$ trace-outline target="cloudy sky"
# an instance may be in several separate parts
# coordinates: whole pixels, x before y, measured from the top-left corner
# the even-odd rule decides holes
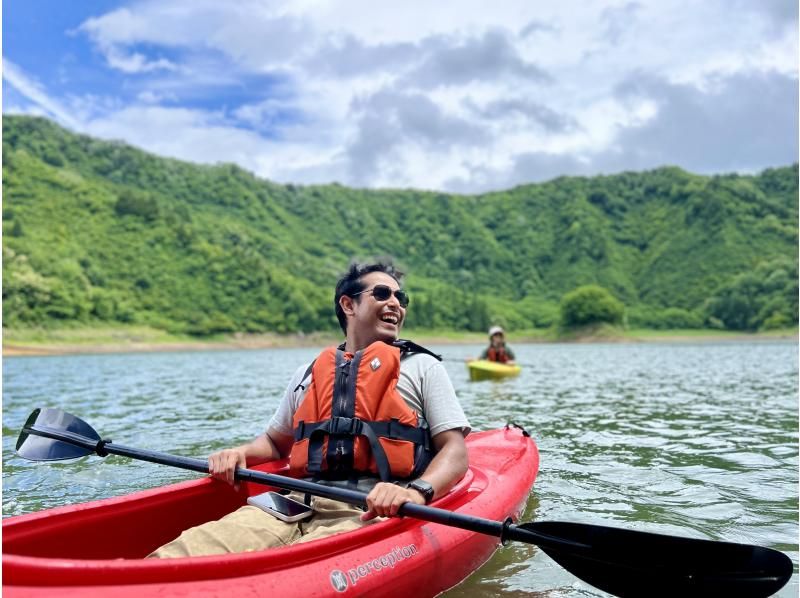
[[[408,187],[473,193],[568,175],[592,175],[676,165],[695,173],[752,172],[798,160],[798,6],[796,0],[651,0],[634,1],[444,0],[432,1],[215,0],[3,0],[3,113],[42,114],[79,133],[124,141],[157,154],[200,163],[234,162],[264,178],[286,183],[338,183],[361,187]]]

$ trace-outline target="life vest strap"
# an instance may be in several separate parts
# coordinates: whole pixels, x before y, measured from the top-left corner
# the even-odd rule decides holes
[[[439,361],[442,361],[442,356],[433,352],[430,350],[412,341],[404,339],[398,339],[389,344],[400,349],[402,354],[413,353],[425,353],[435,358]]]
[[[395,417],[388,422],[384,421],[369,422],[369,425],[378,436],[390,439],[409,441],[415,444],[424,446],[425,450],[430,450],[430,436],[427,424],[423,427],[418,427],[401,424]]]
[[[379,441],[379,437],[397,440],[409,441],[425,447],[426,451],[430,449],[430,436],[426,427],[416,427],[402,424],[395,418],[387,422],[381,421],[365,421],[358,418],[334,417],[326,421],[308,423],[301,421],[295,429],[294,441],[297,442],[306,438],[316,445],[320,445],[325,435],[350,437],[363,436],[368,440],[381,481],[391,481],[391,469],[385,452]],[[322,458],[321,451],[314,451],[309,455],[308,472],[322,472]]]
[[[320,422],[308,422],[300,421],[294,431],[294,441],[297,442],[306,438],[310,438],[314,433],[318,431],[330,434],[343,435],[365,435],[363,431],[367,426],[378,436],[391,439],[408,441],[423,445],[426,449],[430,447],[430,437],[427,427],[418,427],[402,424],[395,418],[387,422],[383,421],[365,421],[358,418],[334,417],[328,420]]]
[[[357,418],[334,417],[329,420],[312,424],[300,423],[296,430],[303,430],[304,436],[298,438],[298,434],[295,435],[295,442],[306,436],[313,445],[320,445],[325,435],[332,436],[343,436],[351,440],[357,436],[363,436],[368,440],[378,473],[382,481],[391,481],[391,468],[386,454],[370,424],[380,422],[365,422]],[[310,451],[308,465],[308,472],[322,472],[322,451]],[[329,437],[329,452],[331,449],[332,441]]]

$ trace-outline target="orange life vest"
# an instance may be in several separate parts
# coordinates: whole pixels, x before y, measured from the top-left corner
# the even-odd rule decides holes
[[[420,476],[433,457],[429,431],[426,421],[408,406],[396,389],[399,376],[401,351],[431,352],[408,341],[396,341],[393,345],[378,341],[353,354],[344,352],[343,346],[327,348],[311,365],[312,380],[300,405],[293,418],[294,440],[290,455],[290,474],[297,477],[314,476],[329,479],[345,479],[363,475],[376,475],[384,481]]]
[[[487,360],[495,362],[504,363],[509,362],[509,357],[504,347],[496,348],[494,346],[490,346],[487,351]]]

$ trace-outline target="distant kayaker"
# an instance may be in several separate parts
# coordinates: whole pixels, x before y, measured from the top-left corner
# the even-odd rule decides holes
[[[488,347],[483,352],[479,358],[501,363],[513,364],[515,359],[514,352],[506,345],[503,328],[499,326],[492,326],[488,332],[490,343]]]
[[[470,427],[439,357],[410,341],[397,341],[410,299],[400,285],[403,274],[389,263],[353,264],[335,287],[335,312],[346,338],[342,345],[324,350],[311,364],[297,369],[264,433],[246,444],[210,454],[209,470],[215,478],[234,484],[234,469],[289,457],[291,474],[327,484],[368,490],[366,512],[348,504],[320,497],[313,498],[314,515],[296,523],[286,523],[254,506],[244,506],[222,518],[184,531],[178,538],[154,551],[149,557],[164,558],[243,552],[313,540],[364,526],[376,517],[396,515],[400,506],[407,502],[426,504],[448,492],[466,474],[468,463],[465,441]],[[292,497],[308,503],[311,497],[293,492]]]

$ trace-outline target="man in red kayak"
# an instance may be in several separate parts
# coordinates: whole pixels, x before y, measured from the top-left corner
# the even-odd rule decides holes
[[[504,330],[499,326],[492,326],[489,330],[490,345],[484,350],[480,357],[482,359],[500,363],[513,364],[515,359],[514,352],[505,344]]]
[[[284,522],[254,506],[245,506],[220,519],[184,531],[178,538],[154,551],[149,557],[166,558],[250,551],[312,540],[365,526],[377,517],[394,517],[404,502],[426,504],[446,494],[466,473],[468,464],[464,438],[471,430],[440,358],[417,344],[397,339],[406,315],[408,296],[399,286],[403,275],[389,263],[354,264],[338,282],[334,298],[336,314],[346,338],[342,345],[324,350],[311,364],[297,369],[283,397],[264,434],[243,445],[210,454],[209,470],[214,477],[234,484],[234,469],[289,457],[291,474],[323,483],[368,491],[366,512],[343,502],[293,493],[292,497],[313,505],[313,516],[294,523]]]

